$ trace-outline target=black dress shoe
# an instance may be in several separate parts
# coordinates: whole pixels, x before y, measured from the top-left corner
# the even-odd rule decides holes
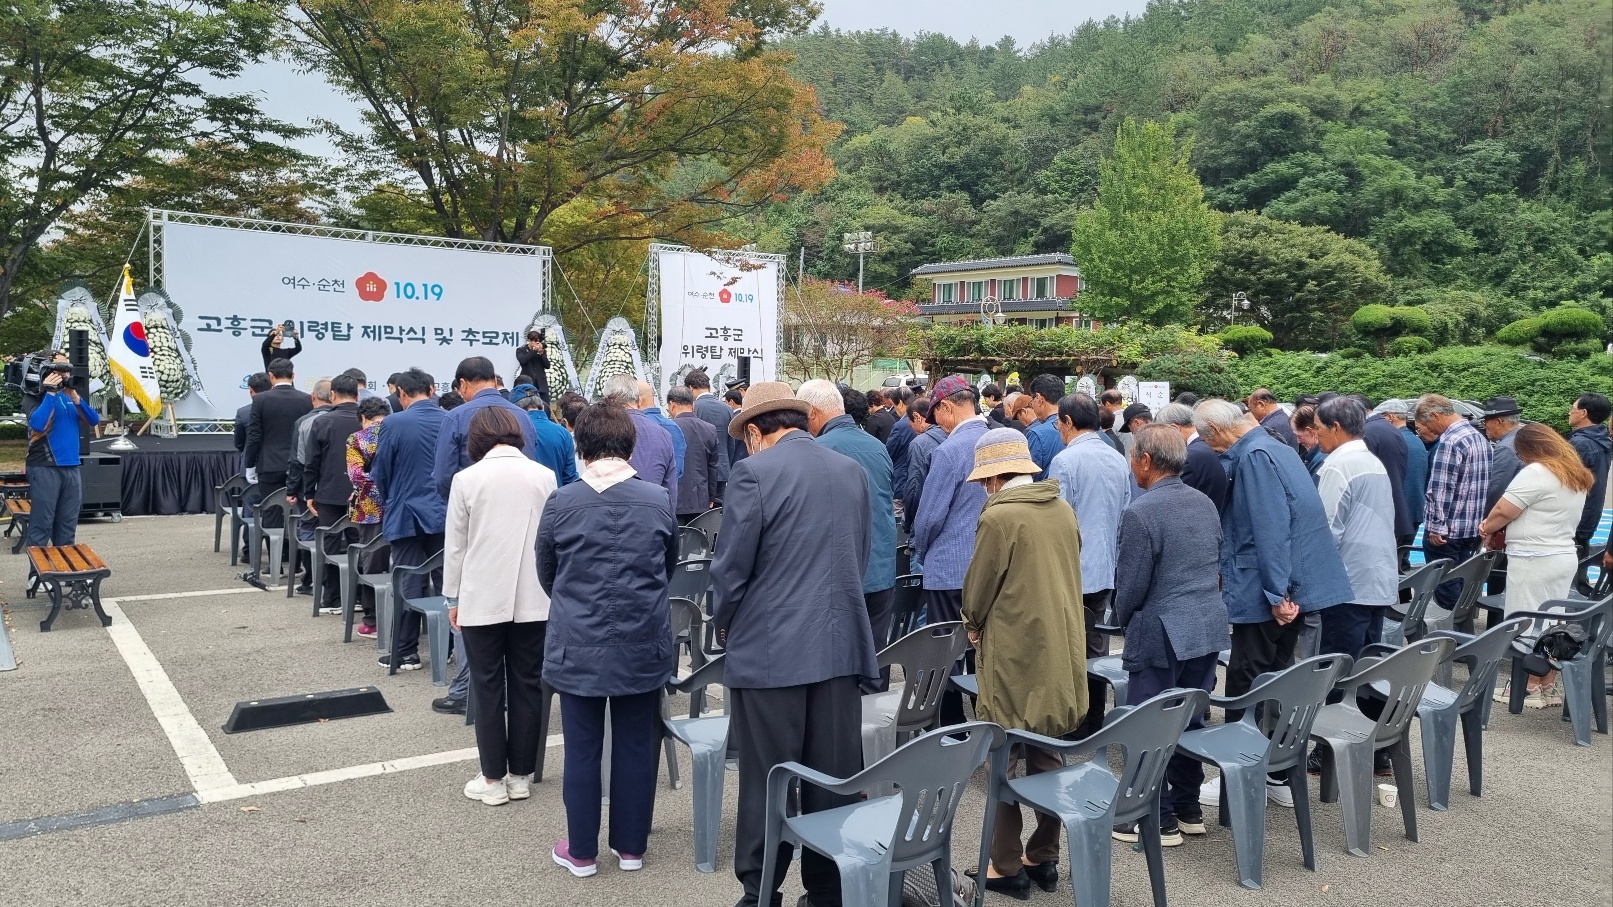
[[[1007,894],[1019,900],[1029,900],[1031,884],[1031,878],[1023,867],[1015,876],[999,878],[987,877],[984,881],[984,890]],[[977,869],[966,869],[965,875],[979,882]]]
[[[312,586],[304,584],[295,587],[295,594],[302,596],[311,596],[313,592]]]
[[[1059,875],[1057,862],[1048,862],[1036,865],[1024,865],[1024,872],[1036,885],[1046,892],[1056,892]]]
[[[444,714],[463,715],[467,712],[467,701],[446,696],[432,701],[432,709],[436,712]]]

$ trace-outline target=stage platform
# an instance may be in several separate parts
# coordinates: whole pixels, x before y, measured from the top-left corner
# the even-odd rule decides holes
[[[126,516],[183,514],[212,512],[214,504],[214,489],[239,471],[239,455],[233,445],[233,435],[226,433],[195,433],[169,438],[138,436],[129,438],[138,448],[133,451],[117,451],[109,449],[115,438],[104,438],[91,441],[90,452],[97,457],[117,456],[121,465],[121,513]]]

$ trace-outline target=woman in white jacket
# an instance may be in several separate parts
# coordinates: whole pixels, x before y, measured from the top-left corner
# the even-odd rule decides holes
[[[557,485],[552,470],[524,456],[522,427],[514,414],[498,406],[479,411],[468,426],[467,449],[473,464],[454,477],[447,509],[443,592],[449,606],[449,622],[461,632],[470,669],[481,772],[463,788],[466,796],[492,806],[528,797],[536,765],[541,702],[541,673],[549,600],[538,580],[535,549],[540,514]]]

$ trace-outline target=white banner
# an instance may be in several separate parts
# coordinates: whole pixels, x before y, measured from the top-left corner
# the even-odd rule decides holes
[[[721,259],[693,250],[659,250],[658,257],[661,320],[660,365],[662,400],[667,389],[682,383],[682,376],[691,369],[706,366],[716,392],[722,394],[722,379],[736,376],[739,356],[751,356],[751,381],[777,381],[777,333],[779,308],[777,261],[748,257],[743,253],[724,254]]]
[[[383,393],[388,375],[417,366],[429,372],[445,392],[461,359],[486,355],[506,379],[516,371],[515,348],[524,342],[524,328],[544,306],[546,254],[521,254],[371,242],[354,239],[162,222],[163,287],[184,315],[179,327],[189,334],[198,374],[213,406],[193,393],[176,406],[179,416],[231,418],[247,401],[246,378],[264,368],[260,348],[272,325],[292,322],[304,349],[294,357],[298,388],[353,367],[363,369],[371,387]]]
[[[1170,403],[1170,382],[1139,382],[1138,387],[1138,401],[1149,407],[1151,414],[1156,418],[1162,408]]]

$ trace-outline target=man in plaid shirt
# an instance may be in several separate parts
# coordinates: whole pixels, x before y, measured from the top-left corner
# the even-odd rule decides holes
[[[1485,436],[1458,414],[1452,402],[1444,396],[1431,394],[1420,397],[1415,408],[1416,433],[1426,442],[1439,442],[1431,458],[1425,504],[1424,551],[1426,560],[1446,558],[1459,565],[1479,552],[1481,542],[1478,527],[1485,515],[1484,507],[1489,478],[1491,455],[1490,446]],[[1435,598],[1441,607],[1450,610],[1459,596],[1460,583],[1444,583],[1438,589]]]

